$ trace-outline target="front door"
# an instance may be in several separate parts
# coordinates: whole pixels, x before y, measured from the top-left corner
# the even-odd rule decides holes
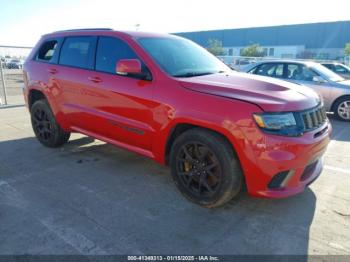
[[[81,93],[84,103],[89,109],[89,113],[94,123],[89,127],[89,131],[100,134],[111,140],[140,148],[150,151],[154,130],[152,126],[153,121],[152,108],[155,106],[152,100],[153,94],[153,82],[149,70],[142,61],[143,71],[149,75],[148,80],[142,79],[138,76],[128,75],[118,75],[116,72],[116,63],[121,59],[140,59],[132,49],[122,40],[115,37],[99,36],[96,52],[95,71],[90,71],[87,79],[91,82],[84,86]]]

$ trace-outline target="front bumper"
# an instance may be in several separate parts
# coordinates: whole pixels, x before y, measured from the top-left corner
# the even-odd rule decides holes
[[[245,176],[248,192],[250,194],[257,197],[282,198],[297,194],[301,192],[321,174],[323,165],[322,161],[322,157],[327,148],[332,130],[331,124],[327,121],[323,126],[313,131],[306,133],[300,137],[284,137],[264,134],[259,130],[250,131],[248,138],[252,153],[254,157],[249,156],[250,162],[249,167],[245,168]]]

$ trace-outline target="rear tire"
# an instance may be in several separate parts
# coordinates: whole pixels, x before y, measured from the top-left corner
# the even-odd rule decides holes
[[[40,143],[47,147],[52,147],[52,148],[61,146],[67,142],[70,137],[70,133],[65,131],[61,128],[57,122],[51,109],[46,99],[36,101],[31,108],[31,121],[33,130],[36,136]]]
[[[232,199],[241,191],[243,182],[243,176],[240,164],[232,147],[223,137],[216,133],[211,131],[198,128],[193,128],[177,137],[171,149],[170,157],[171,175],[178,189],[186,198],[195,203],[204,207],[211,208],[223,205]]]
[[[343,121],[350,122],[350,97],[348,96],[341,98],[335,102],[334,107],[334,112],[337,119]]]

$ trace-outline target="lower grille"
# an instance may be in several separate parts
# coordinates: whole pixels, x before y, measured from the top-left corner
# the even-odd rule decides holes
[[[300,181],[304,181],[308,179],[311,176],[315,169],[318,163],[318,161],[316,161],[312,163],[307,166],[306,167],[303,172],[303,173],[300,178]]]
[[[302,118],[304,126],[306,131],[318,128],[319,127],[325,123],[327,119],[326,111],[325,111],[324,107],[317,107],[319,108],[312,109],[301,113]]]
[[[275,175],[271,180],[268,185],[268,188],[271,189],[276,189],[281,188],[281,186],[283,182],[286,178],[290,171],[288,169],[287,171],[283,171]]]

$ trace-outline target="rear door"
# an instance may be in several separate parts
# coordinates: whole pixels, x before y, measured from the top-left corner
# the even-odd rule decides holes
[[[94,61],[97,38],[96,36],[73,36],[71,37],[66,37],[61,47],[58,64],[51,73],[55,76],[58,88],[56,90],[61,109],[66,118],[70,122],[71,127],[83,130],[89,130],[94,124],[94,117],[91,113],[88,96],[93,96],[93,93],[87,94],[85,92],[86,88],[93,85],[89,78],[94,67]]]

